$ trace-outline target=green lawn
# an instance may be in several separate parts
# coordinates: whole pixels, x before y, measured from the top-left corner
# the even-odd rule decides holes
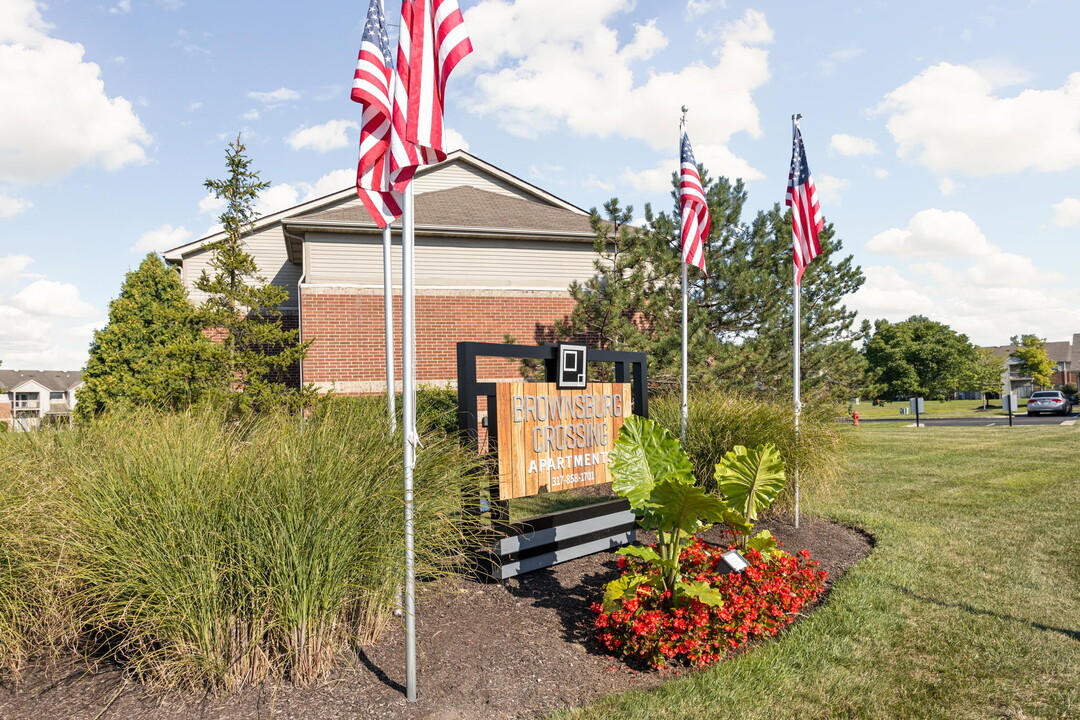
[[[989,416],[1006,415],[999,400],[989,400],[987,409],[983,409],[983,400],[932,401],[928,399],[925,403],[925,412],[921,416],[952,417]],[[909,408],[908,401],[898,401],[875,407],[869,402],[864,401],[852,408],[858,411],[861,419],[881,419],[890,418],[914,420],[914,415],[901,415],[899,410]],[[1027,399],[1019,399],[1020,413],[1025,412]],[[841,409],[841,414],[847,413],[846,407]]]
[[[767,645],[707,671],[669,683],[657,691],[613,697],[565,717],[604,719],[670,719],[945,718],[1080,718],[1080,475],[1075,460],[1080,441],[1080,427],[940,428],[915,434],[909,428],[873,425],[852,436],[856,473],[820,514],[867,529],[878,541],[873,553],[838,582],[826,606]]]

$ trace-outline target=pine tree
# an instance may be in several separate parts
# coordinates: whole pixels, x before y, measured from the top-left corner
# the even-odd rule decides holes
[[[790,214],[777,207],[759,214],[747,225],[740,219],[748,196],[741,180],[731,183],[725,178],[714,179],[698,166],[712,219],[705,252],[708,275],[688,267],[688,371],[692,382],[707,382],[741,389],[790,392],[792,384],[792,275]],[[592,339],[598,347],[648,352],[651,384],[673,388],[681,372],[681,265],[677,177],[673,175],[673,212],[656,214],[646,204],[644,228],[631,227],[632,213],[615,199],[606,204],[604,220],[593,210],[599,256],[595,278],[569,288],[578,304],[566,322],[557,324],[548,339],[575,337]],[[862,337],[863,329],[855,329],[855,313],[844,306],[842,298],[860,288],[864,276],[849,256],[838,259],[842,246],[829,225],[822,234],[823,253],[809,267],[803,277],[803,391],[809,396],[819,394],[841,399],[861,382],[864,361],[852,343]]]
[[[209,245],[211,275],[204,271],[194,284],[207,297],[200,308],[203,326],[219,339],[222,363],[221,388],[238,411],[261,409],[283,404],[294,408],[310,405],[316,396],[313,386],[293,390],[286,385],[290,368],[302,360],[310,343],[300,343],[298,330],[284,329],[280,305],[288,299],[288,290],[267,282],[260,274],[254,258],[245,248],[244,237],[251,232],[258,215],[254,208],[259,192],[269,186],[252,167],[239,135],[226,152],[227,177],[223,180],[207,180],[204,185],[219,199],[225,201],[225,208],[219,219],[224,230],[224,238]]]
[[[107,409],[127,404],[146,405],[170,409],[184,407],[200,400],[209,389],[214,373],[212,344],[201,331],[195,311],[176,272],[166,266],[159,256],[152,253],[147,255],[136,270],[126,274],[118,297],[110,303],[108,324],[100,330],[95,331],[75,410],[76,418],[85,420]]]

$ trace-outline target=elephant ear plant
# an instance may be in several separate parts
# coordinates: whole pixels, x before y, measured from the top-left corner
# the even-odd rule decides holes
[[[628,501],[641,526],[657,533],[656,547],[632,546],[620,549],[617,553],[641,559],[642,572],[625,574],[607,586],[603,605],[610,610],[623,600],[634,596],[640,586],[646,585],[668,593],[673,605],[678,605],[690,598],[717,608],[723,602],[719,593],[706,582],[684,579],[680,565],[681,554],[694,540],[696,534],[716,523],[725,523],[734,534],[742,539],[741,548],[754,547],[766,555],[776,551],[776,542],[767,531],[747,540],[753,521],[775,499],[784,483],[783,464],[775,448],[770,445],[751,450],[738,446],[717,465],[716,474],[722,496],[711,495],[695,484],[692,465],[678,440],[656,422],[637,416],[630,416],[622,427],[611,457],[610,468],[614,477],[613,490]]]

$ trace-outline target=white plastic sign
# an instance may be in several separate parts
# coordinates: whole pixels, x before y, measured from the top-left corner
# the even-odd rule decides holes
[[[1010,393],[1002,396],[1003,405],[1003,409],[1008,412],[1017,412],[1018,408],[1018,400],[1015,393]]]
[[[911,413],[916,414],[920,414],[925,412],[924,398],[911,398],[909,402],[910,404],[910,409]]]

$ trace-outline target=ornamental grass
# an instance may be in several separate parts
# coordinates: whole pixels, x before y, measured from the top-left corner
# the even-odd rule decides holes
[[[0,496],[4,509],[13,504],[18,513],[0,515],[0,559],[31,557],[47,559],[55,576],[36,583],[41,587],[64,587],[49,598],[50,612],[66,619],[51,630],[50,643],[71,646],[93,658],[113,658],[136,676],[155,685],[229,690],[280,676],[305,685],[327,672],[351,646],[373,642],[390,623],[403,573],[403,527],[400,437],[387,437],[384,409],[374,402],[333,407],[312,421],[272,415],[233,423],[211,409],[175,414],[139,410],[104,416],[71,432],[45,433],[26,441],[34,450],[19,463],[20,488],[49,487],[49,499]],[[417,573],[426,578],[454,571],[453,560],[465,552],[473,522],[461,499],[475,495],[478,482],[456,440],[438,432],[425,435],[415,475]],[[49,595],[30,588],[9,592],[20,584],[0,575],[0,633],[7,633],[8,616],[19,617],[25,604]],[[4,664],[17,666],[26,656],[0,634]],[[9,524],[40,529],[26,537],[29,548],[14,542]],[[18,560],[5,563],[9,576],[30,573]]]
[[[830,496],[848,466],[844,437],[834,419],[833,405],[805,406],[800,418],[799,443],[794,438],[794,415],[791,403],[750,395],[692,388],[688,404],[688,427],[684,449],[691,458],[698,483],[707,488],[715,487],[714,470],[725,454],[736,446],[756,447],[771,443],[777,447],[787,469],[788,484],[772,507],[788,513],[794,507],[794,470],[798,467],[803,503],[821,503]],[[649,399],[650,416],[679,438],[681,420],[680,397],[676,394]]]

